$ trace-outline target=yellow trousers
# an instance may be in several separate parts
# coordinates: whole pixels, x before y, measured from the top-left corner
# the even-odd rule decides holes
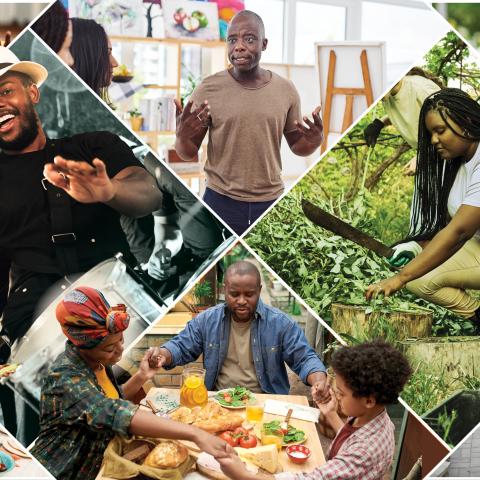
[[[407,289],[423,299],[444,307],[465,318],[470,318],[474,316],[476,310],[480,308],[480,301],[468,294],[465,290],[480,290],[480,239],[472,238],[457,252],[445,262],[425,275],[407,284]]]

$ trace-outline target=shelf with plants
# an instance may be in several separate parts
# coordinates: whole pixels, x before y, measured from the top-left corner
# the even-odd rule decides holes
[[[132,82],[132,87],[136,90],[134,94],[117,102],[120,113],[139,109],[149,118],[144,118],[142,129],[136,132],[157,152],[166,145],[168,149],[173,149],[175,126],[173,98],[184,99],[189,96],[201,79],[227,67],[226,42],[218,41],[208,41],[195,39],[152,38],[114,35],[110,37],[114,48],[114,53],[119,63],[124,65],[123,70],[129,73]],[[155,105],[157,100],[167,99],[169,113],[161,118]],[[155,106],[145,108],[145,103]]]

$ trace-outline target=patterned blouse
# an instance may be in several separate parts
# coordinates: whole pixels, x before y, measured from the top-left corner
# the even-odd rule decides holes
[[[108,375],[119,392],[121,399],[111,399],[106,397],[98,383],[95,374],[79,355],[71,343],[67,342],[65,352],[59,355],[53,364],[42,386],[40,420],[40,433],[31,452],[58,480],[71,479],[94,480],[100,469],[106,447],[115,434],[128,435],[129,426],[138,406],[122,398],[122,392],[115,380],[111,369],[107,367]]]

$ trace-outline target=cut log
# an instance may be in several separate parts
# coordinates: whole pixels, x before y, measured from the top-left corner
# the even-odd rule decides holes
[[[386,313],[382,312],[378,312],[366,313],[366,307],[334,303],[331,305],[332,319],[332,328],[338,333],[345,333],[355,338],[363,338],[370,332],[374,332],[382,329],[378,324],[380,320],[388,322],[384,329],[390,331],[390,337],[394,337],[397,340],[403,340],[409,338],[420,338],[430,336],[433,319],[433,314],[429,311],[404,312],[400,311],[395,311]]]

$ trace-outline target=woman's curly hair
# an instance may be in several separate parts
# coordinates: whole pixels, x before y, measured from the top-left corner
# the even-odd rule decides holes
[[[411,375],[412,370],[406,357],[397,349],[393,345],[382,340],[376,340],[353,346],[342,347],[334,353],[330,364],[336,374],[340,375],[353,392],[353,396],[358,397],[374,396],[378,404],[392,404],[397,402],[397,398]]]

